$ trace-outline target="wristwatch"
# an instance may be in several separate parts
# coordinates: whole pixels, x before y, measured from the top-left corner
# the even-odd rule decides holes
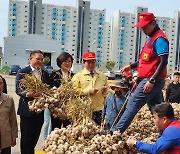
[[[151,84],[155,84],[156,80],[154,78],[150,78],[149,81]]]

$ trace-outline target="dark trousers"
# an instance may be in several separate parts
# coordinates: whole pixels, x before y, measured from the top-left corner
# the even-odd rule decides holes
[[[92,116],[94,121],[99,125],[101,125],[102,111],[103,110],[98,110],[100,111],[95,111],[93,112],[93,116]]]
[[[41,112],[41,113],[33,115],[32,117],[20,117],[20,121],[21,137],[20,146],[21,150],[21,154],[34,154],[34,150],[39,138],[41,131],[42,126],[44,121],[44,112]]]
[[[65,127],[69,125],[70,123],[71,125],[71,121],[69,120],[63,120],[58,118],[54,118],[51,114],[51,119],[52,131],[56,128],[62,128],[62,126]]]
[[[11,147],[8,147],[0,150],[2,151],[0,153],[3,154],[11,154]]]

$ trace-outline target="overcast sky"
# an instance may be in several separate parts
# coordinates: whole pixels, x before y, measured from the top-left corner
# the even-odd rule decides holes
[[[90,0],[91,2],[91,6],[89,6],[93,9],[99,9],[101,10],[106,9],[106,21],[109,22],[111,17],[115,11],[120,10],[121,12],[134,13],[134,8],[138,6],[144,7],[148,7],[148,11],[151,12],[152,12],[156,15],[155,16],[165,17],[169,17],[174,18],[174,12],[176,11],[180,11],[180,0]],[[3,43],[3,37],[6,37],[7,35],[7,31],[8,11],[8,6],[9,0],[0,0],[0,46],[4,46]],[[52,4],[64,6],[71,6],[75,7],[76,5],[76,0],[43,0],[43,3],[47,3]]]

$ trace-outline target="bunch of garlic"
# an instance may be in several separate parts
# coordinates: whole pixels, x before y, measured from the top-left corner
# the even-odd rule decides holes
[[[48,102],[47,104],[45,100],[47,99],[43,97],[38,97],[40,98],[36,98],[33,100],[28,102],[28,105],[30,110],[35,112],[38,113],[42,112],[44,109],[48,107]]]
[[[66,154],[70,153],[79,154],[89,154],[93,153],[100,154],[100,153],[107,154],[114,154],[127,153],[128,151],[127,147],[125,145],[125,141],[121,140],[121,135],[119,131],[114,132],[113,135],[108,134],[106,135],[101,135],[100,136],[101,132],[100,128],[93,123],[88,123],[87,125],[74,127],[75,126],[70,125],[66,128],[57,129],[59,128],[57,128],[53,131],[51,133],[47,138],[43,146],[43,150],[48,154],[52,154],[50,153],[57,154]],[[129,150],[134,153],[134,148],[133,150]]]

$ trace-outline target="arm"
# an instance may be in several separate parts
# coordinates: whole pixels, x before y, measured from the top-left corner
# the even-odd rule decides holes
[[[23,77],[23,75],[21,74],[23,74],[22,70],[19,70],[16,76],[16,85],[15,83],[16,87],[16,94],[20,96],[21,97],[26,97],[26,93],[22,93],[22,89],[19,87],[20,83],[20,81]]]
[[[160,56],[160,62],[155,72],[152,77],[153,78],[155,79],[159,76],[166,66],[168,62],[168,55],[167,54],[165,55]],[[153,89],[154,84],[150,83],[150,81],[147,81],[145,85],[144,86],[144,91],[142,92],[147,93],[151,92],[152,88]]]
[[[135,63],[130,64],[131,69],[132,69],[136,68],[139,62],[140,61],[136,61]]]
[[[12,146],[15,146],[16,144],[16,139],[18,136],[18,129],[16,115],[15,109],[14,102],[13,98],[10,97],[9,102],[10,100],[12,104],[10,114],[9,112],[9,117],[11,129],[12,137]]]
[[[176,133],[179,132],[179,128],[175,127],[168,127],[163,133],[161,137],[153,144],[148,144],[143,142],[137,141],[136,143],[136,147],[139,151],[149,153],[159,153],[164,151],[174,146],[178,143],[179,139],[179,137],[180,133]]]
[[[124,67],[120,70],[120,74],[123,74],[130,71],[132,69],[136,68],[139,62],[140,61],[136,61],[136,62],[131,64]]]
[[[166,55],[161,55],[160,58],[160,62],[155,72],[152,77],[152,78],[156,79],[162,72],[167,65],[168,63],[168,54],[164,54]]]

